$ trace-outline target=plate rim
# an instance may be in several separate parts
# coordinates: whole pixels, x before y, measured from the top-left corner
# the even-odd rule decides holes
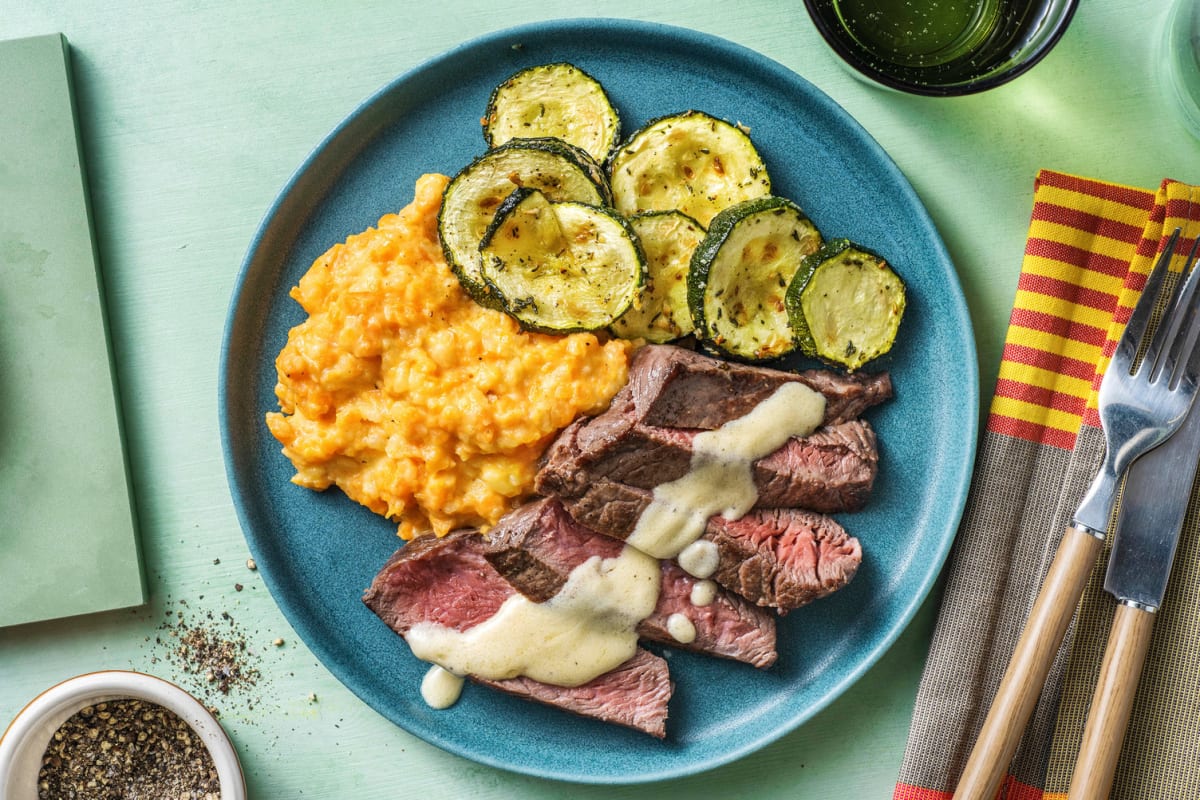
[[[376,110],[392,93],[467,54],[515,38],[545,38],[598,31],[609,37],[616,31],[640,37],[664,36],[718,52],[722,58],[749,65],[769,76],[772,82],[805,86],[815,99],[831,108],[842,124],[851,127],[919,214],[929,240],[936,245],[937,260],[951,279],[947,295],[965,351],[970,355],[964,370],[968,418],[964,433],[969,433],[953,481],[956,490],[946,500],[950,510],[937,544],[936,557],[919,570],[920,590],[912,594],[884,635],[818,699],[782,725],[704,762],[683,761],[674,766],[623,774],[573,774],[519,764],[460,745],[446,737],[420,732],[378,709],[362,689],[327,665],[338,662],[306,618],[279,600],[282,589],[275,584],[269,568],[259,568],[278,609],[332,676],[375,712],[410,735],[463,758],[514,773],[581,784],[614,785],[649,783],[699,774],[744,758],[801,727],[839,698],[865,675],[909,628],[918,611],[933,590],[950,551],[965,509],[979,439],[980,399],[978,352],[966,299],[953,262],[925,204],[891,157],[863,126],[824,91],[787,66],[755,50],[721,36],[671,24],[615,17],[575,17],[528,23],[499,29],[462,41],[398,74],[355,106],[314,146],[272,199],[250,239],[234,283],[222,335],[218,379],[218,417],[226,481],[244,539],[254,556],[258,547],[243,487],[239,485],[229,414],[232,400],[234,336],[255,257],[277,216],[312,168],[362,116]]]

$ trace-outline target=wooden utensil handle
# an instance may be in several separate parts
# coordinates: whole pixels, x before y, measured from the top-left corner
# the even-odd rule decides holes
[[[1142,669],[1149,646],[1154,619],[1152,612],[1122,604],[1117,607],[1072,777],[1068,800],[1105,800],[1109,795]]]
[[[994,800],[1000,784],[1012,759],[1101,548],[1102,540],[1082,530],[1068,526],[1003,677],[954,795],[954,800]]]

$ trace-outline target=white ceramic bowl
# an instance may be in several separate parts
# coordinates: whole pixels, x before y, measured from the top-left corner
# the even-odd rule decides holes
[[[130,671],[100,671],[74,677],[52,687],[33,699],[15,718],[0,738],[0,800],[37,800],[37,779],[43,755],[53,733],[81,708],[101,702],[125,698],[134,698],[157,704],[173,712],[188,723],[205,744],[213,759],[220,783],[222,800],[246,800],[244,779],[235,748],[216,718],[195,698],[174,684],[151,675]]]

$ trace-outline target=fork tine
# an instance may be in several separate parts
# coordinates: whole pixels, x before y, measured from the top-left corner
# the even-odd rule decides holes
[[[1179,283],[1180,289],[1174,293],[1171,304],[1154,334],[1144,362],[1149,367],[1148,379],[1153,382],[1164,376],[1170,388],[1174,388],[1177,376],[1177,368],[1181,360],[1185,365],[1192,350],[1186,340],[1190,339],[1191,325],[1195,315],[1193,300],[1196,290],[1196,272],[1188,269],[1192,258],[1190,254],[1181,272]]]
[[[1200,378],[1200,348],[1196,345],[1200,337],[1200,309],[1195,301],[1190,301],[1190,313],[1186,339],[1179,353],[1187,355],[1183,360],[1183,367],[1172,375],[1172,387],[1177,381],[1194,387]],[[1200,290],[1196,290],[1197,276],[1200,272],[1196,267],[1197,256],[1200,251],[1200,236],[1197,236],[1184,266],[1185,271],[1190,270],[1187,281],[1193,285],[1189,288],[1194,294]]]
[[[1170,344],[1174,342],[1179,330],[1181,315],[1176,313],[1186,282],[1184,272],[1175,284],[1168,298],[1167,304],[1156,328],[1151,336],[1139,370],[1145,370],[1150,380],[1154,380],[1159,372],[1162,355],[1169,351]],[[1160,256],[1160,262],[1165,261],[1168,265],[1174,256],[1181,229],[1177,227]]]
[[[1120,366],[1131,372],[1135,358],[1150,322],[1159,295],[1169,269],[1169,265],[1182,229],[1176,228],[1169,238],[1158,261],[1148,276],[1142,292],[1132,311],[1113,358],[1120,361]]]

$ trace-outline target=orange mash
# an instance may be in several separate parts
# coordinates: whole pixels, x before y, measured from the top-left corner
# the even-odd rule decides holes
[[[579,415],[601,412],[627,379],[629,343],[583,334],[556,336],[524,332],[507,314],[479,306],[467,296],[443,258],[437,231],[437,214],[447,177],[427,174],[417,181],[414,201],[398,213],[383,216],[376,227],[350,237],[319,257],[291,293],[310,317],[292,330],[276,361],[280,411],[266,414],[266,423],[297,470],[292,482],[319,491],[336,484],[347,496],[398,523],[403,539],[432,529],[438,536],[461,526],[489,527],[531,493],[537,460],[554,435]]]

